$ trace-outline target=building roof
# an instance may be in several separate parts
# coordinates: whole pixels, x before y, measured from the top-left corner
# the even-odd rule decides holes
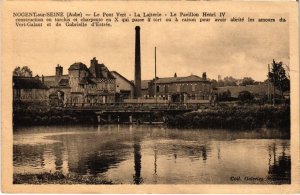
[[[70,66],[68,70],[88,70],[87,66],[81,62],[76,62]]]
[[[79,82],[79,84],[85,85],[90,84],[96,84],[93,80],[87,77],[82,78]]]
[[[94,77],[99,78],[115,79],[115,78],[104,64],[92,64],[89,69],[89,71]],[[108,74],[106,75],[102,74],[105,72]]]
[[[49,87],[62,86],[69,86],[68,81],[66,81],[70,78],[69,77],[68,75],[63,75],[59,78],[61,78],[57,83],[56,78],[56,76],[55,75],[53,76],[44,76],[44,84]],[[43,77],[39,77],[40,80]],[[66,84],[68,85],[65,85]]]
[[[69,79],[66,79],[62,78],[59,82],[59,86],[69,86]]]
[[[42,83],[39,79],[32,77],[13,77],[13,88],[18,89],[48,89],[48,87]]]
[[[198,81],[205,82],[210,82],[202,79],[204,78],[202,78],[196,75],[189,75],[191,76],[181,77],[169,77],[161,78],[157,78],[156,83],[159,84],[173,83],[178,82],[200,82]]]
[[[112,74],[115,78],[115,75],[119,76],[121,78],[131,85],[134,86],[134,84],[126,78],[116,71],[111,71]]]

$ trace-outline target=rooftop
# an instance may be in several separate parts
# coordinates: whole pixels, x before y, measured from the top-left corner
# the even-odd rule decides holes
[[[210,82],[206,80],[202,80],[204,79],[196,75],[189,75],[191,76],[181,77],[169,77],[161,78],[157,78],[156,83],[161,84],[169,83],[182,82],[198,82],[200,81],[205,82],[203,81],[208,82]]]
[[[18,89],[47,89],[49,88],[38,79],[33,77],[13,77],[13,88]]]
[[[87,66],[81,62],[76,62],[70,66],[68,70],[88,70]]]

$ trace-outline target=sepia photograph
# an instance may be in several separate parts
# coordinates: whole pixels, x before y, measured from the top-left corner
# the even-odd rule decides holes
[[[249,2],[249,9],[236,2],[236,7],[219,7],[215,10],[206,4],[202,7],[194,2],[177,2],[173,8],[170,3],[142,2],[136,4],[119,2],[115,8],[113,2],[97,2],[86,4],[71,1],[69,7],[58,7],[59,2],[46,2],[48,6],[26,4],[22,7],[13,2],[8,2],[5,10],[8,14],[3,18],[7,28],[4,32],[4,76],[3,87],[12,93],[2,93],[2,104],[8,110],[2,130],[2,135],[9,131],[5,150],[11,152],[6,160],[11,167],[9,174],[12,180],[9,186],[17,187],[46,188],[49,184],[57,186],[91,185],[96,186],[143,186],[159,186],[163,184],[171,189],[173,185],[215,185],[255,187],[264,189],[286,187],[287,192],[295,192],[295,183],[299,177],[292,172],[298,169],[299,151],[294,148],[298,146],[299,116],[295,109],[298,104],[299,80],[298,48],[293,41],[297,40],[297,20],[291,16],[296,13],[297,4],[293,2],[260,4],[256,11],[249,11],[257,4]],[[163,192],[143,190],[138,193]],[[269,8],[267,12],[260,11]]]

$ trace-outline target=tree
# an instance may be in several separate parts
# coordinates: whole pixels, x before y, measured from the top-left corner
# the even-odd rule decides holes
[[[239,93],[238,98],[240,101],[244,101],[251,100],[255,97],[248,91],[242,91],[240,92]]]
[[[251,85],[252,85],[256,82],[250,77],[244,77],[241,82],[240,85],[242,86]]]
[[[23,66],[22,68],[18,66],[18,67],[15,68],[13,72],[13,76],[22,77],[32,77],[32,72],[28,66]]]
[[[225,77],[224,80],[224,86],[237,86],[237,79],[236,79],[231,76],[227,77]]]
[[[281,62],[275,62],[274,58],[273,60],[272,67],[270,72],[268,74],[269,81],[273,84],[274,88],[277,88],[281,93],[282,99],[283,97],[283,92],[290,90],[290,81],[286,75],[285,69],[283,67],[283,63]]]

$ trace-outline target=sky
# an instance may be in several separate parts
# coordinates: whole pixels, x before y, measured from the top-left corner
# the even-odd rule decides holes
[[[201,76],[204,71],[209,79],[217,79],[219,74],[223,77],[230,76],[237,78],[250,77],[258,81],[264,81],[266,77],[268,64],[271,64],[273,59],[289,65],[289,27],[288,22],[284,23],[237,23],[227,22],[222,24],[218,23],[211,23],[207,24],[201,23],[173,23],[165,24],[151,23],[139,24],[141,28],[141,48],[142,70],[142,79],[152,79],[154,75],[154,47],[157,47],[157,77],[172,77],[176,71],[177,76],[188,76],[192,74]],[[7,32],[12,36],[8,36],[10,57],[9,62],[12,67],[29,65],[34,75],[55,75],[55,65],[60,64],[64,69],[65,75],[69,66],[76,62],[82,62],[89,67],[90,61],[94,56],[110,70],[115,70],[130,80],[134,80],[134,58],[135,32],[134,27],[138,24],[115,24],[111,27],[93,28],[84,28],[80,27],[74,28],[17,28],[12,24]],[[265,15],[272,17],[278,17],[278,15]],[[259,15],[252,14],[253,18]]]

